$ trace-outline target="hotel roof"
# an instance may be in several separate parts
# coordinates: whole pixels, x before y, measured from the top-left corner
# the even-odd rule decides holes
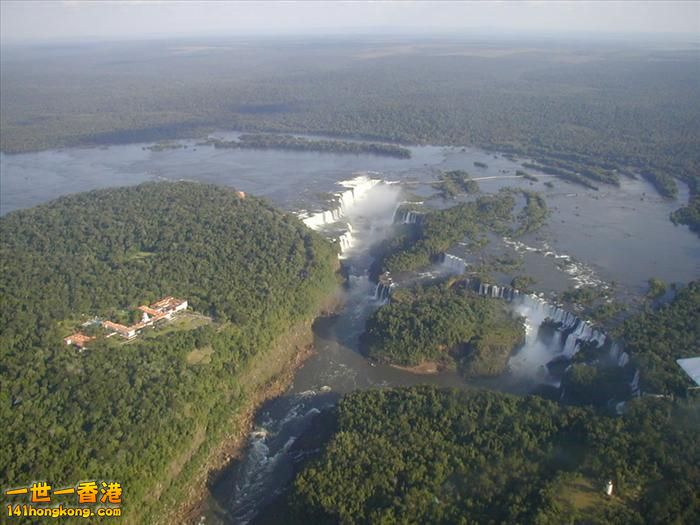
[[[150,305],[151,308],[158,310],[168,309],[172,309],[178,306],[184,302],[184,300],[178,299],[171,296],[168,296]]]
[[[156,310],[147,306],[143,305],[142,305],[138,307],[138,309],[153,317],[164,317],[166,314],[158,310]]]
[[[82,347],[90,341],[95,339],[95,337],[88,336],[80,332],[75,333],[70,335],[64,338],[64,340],[67,344],[69,340],[73,344],[79,347]]]

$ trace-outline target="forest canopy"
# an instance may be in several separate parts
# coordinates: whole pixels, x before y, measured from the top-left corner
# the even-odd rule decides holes
[[[631,402],[624,417],[605,416],[588,409],[562,406],[536,397],[519,397],[486,391],[461,391],[424,386],[400,389],[380,389],[352,393],[342,400],[335,413],[334,433],[318,459],[310,462],[297,477],[287,502],[290,512],[285,515],[285,523],[470,524],[474,523],[607,524],[696,523],[700,518],[700,500],[698,496],[700,449],[695,444],[699,420],[699,405],[675,405],[667,400],[642,399]],[[606,482],[613,481],[613,497],[604,496]]]
[[[5,487],[21,485],[39,476],[63,487],[85,479],[117,479],[125,486],[124,511],[135,522],[154,522],[158,507],[181,498],[189,476],[200,472],[210,446],[220,442],[233,413],[243,406],[254,380],[245,373],[254,356],[260,361],[279,336],[296,323],[313,318],[322,300],[335,288],[336,248],[294,218],[253,197],[240,198],[234,190],[200,183],[147,183],[136,187],[101,190],[67,197],[30,209],[14,212],[0,218],[0,297],[0,420],[4,422],[0,467],[0,479]],[[125,345],[115,338],[92,341],[82,353],[61,340],[87,318],[150,303],[168,294],[188,300],[192,310],[213,318],[213,323],[177,330],[154,331]]]
[[[352,154],[370,154],[401,158],[410,158],[411,154],[409,149],[397,145],[384,143],[319,139],[311,139],[290,135],[264,134],[243,134],[235,141],[227,141],[210,137],[204,144],[210,144],[216,148],[265,149],[279,149],[297,151],[307,151]]]
[[[663,306],[659,309],[645,312],[627,319],[619,329],[616,337],[622,338],[634,364],[640,368],[641,386],[643,390],[661,394],[685,395],[688,387],[692,385],[691,380],[675,361],[679,359],[700,356],[700,281],[693,281],[680,291],[671,303]]]
[[[367,321],[364,339],[368,356],[376,360],[404,366],[413,366],[428,362],[437,362],[449,367],[459,366],[464,375],[497,375],[504,371],[509,356],[516,346],[524,340],[525,333],[521,320],[512,317],[503,301],[478,296],[474,294],[442,285],[434,285],[429,287],[395,292],[390,303],[377,309]]]

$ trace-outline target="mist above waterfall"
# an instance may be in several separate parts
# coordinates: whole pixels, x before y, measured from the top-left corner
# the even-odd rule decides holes
[[[335,201],[329,209],[312,213],[303,212],[298,215],[306,225],[315,230],[332,231],[339,244],[341,257],[346,258],[360,247],[364,249],[385,238],[389,234],[401,190],[397,185],[385,183],[377,178],[372,178],[367,174],[361,174],[352,179],[338,182],[337,184],[346,189],[335,194]]]
[[[528,377],[544,382],[550,381],[547,364],[555,358],[571,359],[580,349],[582,343],[592,343],[600,348],[606,343],[606,335],[601,331],[593,328],[591,324],[559,306],[552,304],[537,296],[521,294],[512,301],[514,312],[525,319],[526,339],[525,343],[508,362],[512,374]],[[550,321],[556,327],[551,338],[545,340],[540,332],[544,321]]]
[[[356,234],[356,246],[366,248],[386,238],[391,232],[395,210],[398,204],[401,190],[397,185],[378,184],[364,194],[362,199],[356,200],[353,206],[347,211],[346,218]]]

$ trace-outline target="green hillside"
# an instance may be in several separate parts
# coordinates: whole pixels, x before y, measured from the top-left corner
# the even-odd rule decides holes
[[[40,477],[57,486],[70,486],[87,479],[113,479],[123,483],[126,523],[152,522],[157,511],[169,502],[179,501],[189,478],[200,473],[212,445],[219,443],[233,415],[244,407],[254,386],[265,377],[251,377],[248,370],[255,361],[276,359],[269,349],[292,327],[313,317],[324,299],[335,286],[336,253],[333,246],[303,226],[300,221],[253,197],[240,198],[232,189],[192,183],[150,183],[134,187],[95,191],[68,197],[31,209],[12,213],[0,219],[0,384],[0,418],[3,422],[3,445],[0,455],[0,480],[3,486],[22,486]],[[195,315],[124,344],[116,338],[94,340],[83,353],[61,341],[82,321],[93,316],[112,316],[169,295],[187,299]]]

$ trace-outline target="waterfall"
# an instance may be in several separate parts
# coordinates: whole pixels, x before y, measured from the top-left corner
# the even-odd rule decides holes
[[[516,312],[528,318],[536,326],[538,331],[544,321],[548,320],[556,325],[555,333],[550,348],[550,356],[542,356],[549,361],[559,356],[570,359],[580,350],[582,343],[594,343],[598,348],[604,344],[606,339],[603,333],[593,328],[589,322],[579,318],[574,314],[533,294],[520,294],[517,299],[515,307]],[[527,352],[527,343],[523,351]],[[545,361],[542,365],[547,365]]]
[[[377,301],[384,303],[388,302],[390,295],[391,290],[394,285],[393,284],[387,284],[379,282],[376,287],[374,297]]]
[[[467,262],[466,264],[465,260],[459,257],[448,253],[444,253],[442,259],[442,264],[449,272],[458,274],[459,275],[463,274],[466,270]]]
[[[341,257],[349,251],[353,246],[355,242],[353,235],[353,231],[352,226],[348,223],[346,226],[347,230],[338,237],[338,241],[340,250]]]
[[[414,224],[419,223],[421,218],[423,214],[415,211],[409,210],[399,210],[394,220],[395,223],[406,224]]]
[[[639,385],[640,377],[640,373],[638,369],[635,372],[633,377],[629,385],[630,385],[630,389],[633,396],[639,396],[640,394],[640,389]]]
[[[622,367],[626,366],[629,362],[629,356],[626,352],[622,352],[619,357],[617,361],[618,366]]]
[[[299,215],[305,225],[312,229],[316,230],[330,224],[336,223],[356,204],[364,198],[369,191],[382,181],[381,180],[370,178],[366,175],[359,175],[353,179],[345,181],[338,182],[338,184],[346,189],[335,194],[337,205],[335,208],[310,214],[304,213]]]
[[[390,297],[391,291],[394,286],[393,280],[388,272],[386,272],[379,277],[375,290],[374,298],[378,301],[385,303],[389,301]]]
[[[509,364],[512,371],[528,375],[538,375],[544,380],[550,378],[547,365],[554,360],[572,359],[585,343],[591,344],[600,349],[607,341],[606,334],[595,328],[588,322],[573,313],[534,294],[525,294],[514,288],[485,283],[477,278],[468,278],[463,281],[467,289],[476,293],[480,296],[503,299],[511,303],[515,312],[524,318],[526,337],[524,346],[510,359]],[[614,342],[610,345],[609,356],[618,367],[626,367],[629,363],[629,356]],[[553,323],[555,327],[551,342],[546,343],[540,339],[540,329],[545,321]],[[638,389],[638,377],[631,385],[632,389]],[[452,264],[447,262],[449,254],[445,254],[444,264]]]
[[[404,207],[404,205],[409,205],[413,206],[422,204],[422,202],[403,201],[398,204],[394,213],[393,220],[393,224],[419,224],[422,220],[424,213],[411,208]]]

